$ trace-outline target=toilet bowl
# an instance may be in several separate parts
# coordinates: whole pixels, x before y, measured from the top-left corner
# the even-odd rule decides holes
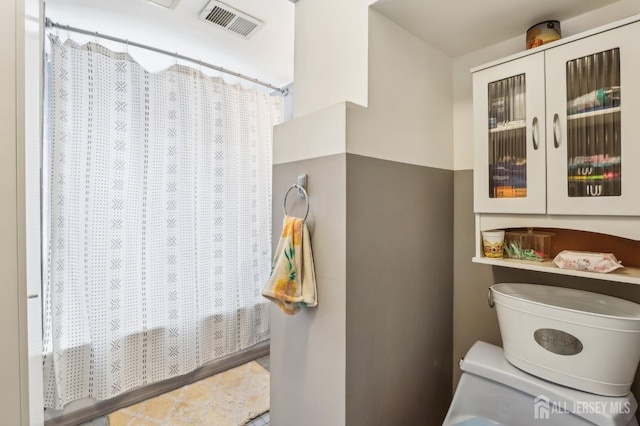
[[[497,425],[514,426],[525,426],[558,425],[639,426],[636,417],[637,403],[632,393],[621,397],[612,397],[597,395],[562,386],[531,375],[513,366],[506,360],[502,348],[478,340],[471,348],[460,363],[460,367],[463,372],[443,425],[450,426],[493,426]]]

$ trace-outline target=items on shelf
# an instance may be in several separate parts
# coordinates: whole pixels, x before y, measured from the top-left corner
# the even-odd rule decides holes
[[[574,251],[564,250],[557,255],[553,261],[559,268],[604,273],[608,273],[623,267],[612,253],[599,253],[583,251]]]
[[[527,186],[526,183],[526,160],[522,158],[512,158],[506,157],[495,163],[489,165],[489,170],[492,181],[491,184],[492,192],[492,196],[496,198],[503,198],[526,197]]]
[[[489,83],[489,198],[517,198],[526,197],[527,193],[526,170],[526,100],[525,93],[526,85],[525,74],[520,74],[509,78]]]
[[[535,231],[531,228],[525,231],[508,231],[505,236],[505,244],[504,249],[505,257],[524,260],[539,261],[549,260],[550,256],[551,239],[552,233]]]
[[[596,89],[588,93],[569,100],[567,103],[567,114],[576,114],[620,106],[620,86],[615,86]]]
[[[503,258],[503,251],[505,232],[504,230],[489,230],[481,232],[484,252],[485,256],[489,258],[493,258],[498,259]]]
[[[567,84],[567,187],[568,197],[621,196],[621,121],[620,53],[618,47],[571,60],[566,62]]]

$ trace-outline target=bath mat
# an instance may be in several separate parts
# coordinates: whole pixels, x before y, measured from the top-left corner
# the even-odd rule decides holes
[[[117,411],[109,415],[110,426],[150,426],[154,425],[165,426],[240,426],[269,410],[269,387],[270,373],[255,361],[250,362],[140,403]]]

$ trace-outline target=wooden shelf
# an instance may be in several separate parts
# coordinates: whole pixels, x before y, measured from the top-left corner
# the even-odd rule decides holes
[[[501,259],[494,259],[483,257],[473,257],[472,262],[477,263],[519,269],[558,274],[609,281],[634,284],[640,285],[640,268],[631,267],[627,267],[608,273],[599,273],[558,268],[551,260],[542,262],[528,261],[507,258]]]

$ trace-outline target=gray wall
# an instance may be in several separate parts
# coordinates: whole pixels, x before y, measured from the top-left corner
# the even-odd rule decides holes
[[[279,426],[359,425],[440,424],[446,412],[451,395],[452,303],[453,172],[350,154],[339,154],[274,165],[274,196],[273,211],[274,247],[281,232],[283,194],[301,172],[308,174],[308,191],[311,207],[308,223],[311,234],[318,287],[319,306],[288,317],[272,306],[271,369],[271,421]],[[304,204],[290,195],[291,214],[302,215]]]
[[[494,283],[507,282],[519,282],[561,286],[600,293],[622,298],[640,303],[640,292],[637,285],[567,276],[484,265],[473,264],[470,259],[474,256],[475,240],[473,205],[473,170],[455,171],[454,182],[455,203],[454,230],[454,315],[453,356],[455,361],[463,356],[472,344],[477,340],[483,340],[495,344],[501,345],[495,310],[488,308],[486,297],[488,287]],[[640,401],[640,371],[638,371],[632,388],[635,398]],[[453,370],[454,384],[457,384],[460,373],[456,363]]]
[[[447,410],[451,394],[452,306],[452,249],[453,216],[452,171],[414,165],[349,154],[347,162],[347,426],[363,425],[440,424]]]
[[[497,345],[501,345],[496,313],[487,306],[487,288],[493,280],[491,267],[472,263],[471,259],[475,254],[475,219],[473,211],[473,170],[454,171],[454,228],[453,237],[454,243],[453,260],[454,264],[453,283],[453,378],[454,390],[458,382],[460,373],[458,366],[458,362],[476,341],[480,340]]]
[[[311,206],[307,222],[311,237],[318,291],[319,304],[317,308],[304,309],[294,316],[288,316],[272,305],[271,362],[271,423],[280,426],[311,426],[344,425],[345,411],[345,355],[346,335],[345,314],[346,310],[345,279],[346,254],[345,250],[346,202],[345,190],[346,162],[345,154],[334,155],[274,165],[273,172],[273,245],[274,251],[281,233],[283,216],[282,201],[287,188],[296,181],[297,175],[305,172],[308,176],[308,192]],[[304,215],[304,200],[298,200],[293,189],[288,198],[288,214],[298,216]]]

